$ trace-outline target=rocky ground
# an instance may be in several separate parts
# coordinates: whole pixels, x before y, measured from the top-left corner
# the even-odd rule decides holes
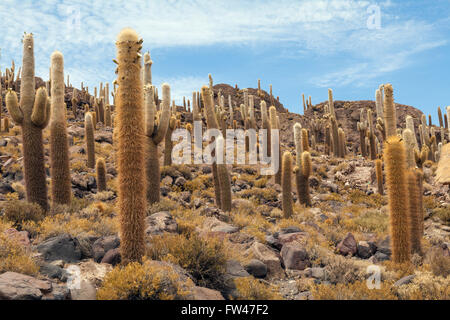
[[[437,164],[427,163],[424,169],[424,206],[425,214],[423,246],[424,256],[414,256],[411,264],[399,267],[390,263],[389,224],[386,196],[377,194],[373,162],[353,153],[357,148],[356,122],[362,106],[374,109],[374,103],[369,101],[347,102],[336,101],[337,115],[347,135],[349,153],[345,159],[337,159],[323,154],[323,141],[318,141],[317,149],[312,152],[313,172],[311,179],[312,207],[307,209],[295,203],[295,215],[289,219],[284,219],[281,209],[281,188],[270,178],[260,175],[256,166],[230,166],[233,200],[233,209],[228,215],[215,207],[210,165],[190,165],[162,167],[161,182],[162,202],[149,207],[146,221],[147,263],[155,268],[170,268],[183,281],[192,282],[188,296],[192,299],[285,299],[296,300],[319,299],[450,299],[450,188],[434,181]],[[39,210],[24,201],[24,187],[20,148],[21,142],[20,128],[14,127],[0,136],[0,278],[0,299],[95,299],[105,277],[120,261],[117,211],[115,205],[117,194],[117,174],[114,157],[113,130],[99,125],[95,134],[97,156],[105,157],[107,164],[108,191],[97,193],[95,171],[86,167],[83,120],[80,105],[77,119],[68,110],[68,127],[74,200],[70,207],[54,207],[48,216],[39,215]],[[294,151],[292,127],[296,121],[307,127],[308,117],[321,115],[324,104],[318,104],[307,111],[306,117],[287,112],[280,103],[276,102],[282,125],[282,150]],[[382,288],[370,290],[365,281],[371,276],[373,265],[379,267],[382,281]],[[226,85],[216,85],[215,92],[220,88],[225,96],[232,94],[233,102],[242,99],[240,91]],[[417,117],[419,110],[399,104],[401,124],[407,113]],[[48,161],[48,129],[44,134]],[[188,121],[193,117],[184,111],[181,118]],[[258,120],[259,99],[255,103]]]

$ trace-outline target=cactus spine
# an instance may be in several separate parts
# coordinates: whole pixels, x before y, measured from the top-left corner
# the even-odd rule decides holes
[[[386,168],[386,178],[388,194],[388,204],[390,216],[390,225],[392,256],[392,260],[396,263],[403,263],[409,261],[411,249],[409,223],[409,210],[408,195],[407,176],[404,143],[396,136],[390,136],[386,143],[384,155],[384,160]],[[386,89],[387,97],[390,93],[388,85]]]
[[[48,124],[50,112],[50,102],[48,98],[46,89],[42,88],[35,90],[34,49],[33,34],[25,34],[23,41],[23,56],[20,106],[19,104],[16,93],[10,90],[6,96],[6,105],[12,120],[22,128],[22,145],[27,201],[33,203],[39,204],[45,211],[48,210],[46,175],[44,161],[44,152],[42,135],[42,131]]]
[[[386,84],[384,87],[385,94],[384,101],[384,115],[386,135],[387,138],[397,135],[397,122],[396,111],[393,94],[393,89],[391,84]]]
[[[68,144],[66,124],[66,106],[64,102],[64,95],[65,91],[64,82],[64,59],[62,53],[55,51],[51,57],[51,70],[52,74],[51,93],[51,109],[50,132],[50,139],[51,179],[52,202],[60,204],[70,204],[71,200],[71,183]]]
[[[97,184],[97,188],[98,192],[100,192],[105,191],[107,187],[106,182],[106,169],[105,160],[102,158],[98,158],[97,162],[96,163],[96,168]]]
[[[121,253],[122,262],[126,264],[130,262],[141,261],[145,251],[144,234],[144,221],[146,206],[145,196],[146,192],[145,178],[143,174],[145,166],[144,113],[143,88],[141,78],[141,54],[142,42],[135,31],[130,29],[123,29],[119,35],[116,44],[117,49],[118,73],[117,81],[119,85],[117,99],[117,128],[119,133],[118,146],[118,179],[119,183],[118,204],[120,217]]]
[[[286,151],[283,155],[282,162],[283,162],[282,167],[282,184],[281,182],[282,190],[282,206],[284,217],[288,219],[288,218],[292,217],[293,213],[292,185],[292,157],[290,152]]]

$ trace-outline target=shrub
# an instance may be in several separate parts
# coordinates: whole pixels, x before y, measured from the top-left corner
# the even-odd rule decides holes
[[[236,278],[234,281],[238,295],[239,296],[238,300],[281,300],[283,299],[279,293],[279,288],[274,285],[265,284],[259,280],[252,277],[246,277],[242,278]]]
[[[223,243],[217,239],[203,239],[195,233],[189,234],[156,236],[152,238],[152,245],[149,247],[147,256],[154,260],[160,260],[170,262],[179,265],[190,273],[193,277],[197,285],[214,289],[221,288],[223,284],[223,276],[225,272],[226,256]]]
[[[32,221],[36,222],[42,220],[44,216],[44,212],[42,208],[38,204],[30,203],[23,201],[14,200],[12,201],[6,201],[2,206],[5,218],[10,221],[13,222],[15,227],[19,227],[26,221]]]
[[[133,262],[124,267],[120,266],[114,268],[111,272],[107,274],[101,286],[97,292],[97,298],[100,300],[184,300],[189,298],[189,294],[194,285],[189,278],[185,279],[174,270],[172,266],[158,263],[146,260],[143,264]]]
[[[450,258],[449,256],[445,256],[443,250],[439,248],[435,248],[430,250],[427,254],[425,261],[425,263],[429,264],[432,272],[435,276],[439,276],[446,277],[450,276]]]
[[[398,299],[391,284],[387,283],[382,283],[380,289],[374,288],[370,290],[365,281],[358,281],[356,282],[347,284],[343,283],[335,285],[320,284],[312,288],[311,293],[314,300],[396,300]]]
[[[4,235],[2,230],[0,234],[0,274],[8,271],[15,272],[23,274],[33,275],[37,274],[39,268],[38,268],[31,257],[31,253],[27,250],[20,244],[15,241],[8,238]]]

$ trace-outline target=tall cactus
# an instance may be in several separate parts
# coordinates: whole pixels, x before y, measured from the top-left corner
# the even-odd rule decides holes
[[[271,153],[272,157],[278,157],[278,162],[280,167],[278,171],[275,173],[274,178],[276,184],[281,184],[281,174],[283,163],[282,165],[281,156],[281,146],[278,140],[278,150],[271,150]],[[279,123],[277,113],[275,106],[271,106],[269,109],[269,118],[270,122],[271,130],[279,130]],[[275,146],[277,141],[275,141],[271,140],[271,149],[273,144],[274,147]]]
[[[156,115],[157,115],[154,97],[154,87],[150,85],[146,85],[144,88],[145,100],[145,133],[147,142],[146,143],[146,166],[147,188],[147,199],[150,204],[156,203],[160,201],[160,169],[158,145],[160,144],[166,135],[170,120],[170,100],[171,102],[170,87],[167,83],[162,84],[162,99],[161,112],[159,115],[159,122],[156,126]]]
[[[165,140],[164,145],[165,143],[164,156],[164,166],[168,166],[172,165],[172,157],[173,143],[171,138],[176,126],[176,119],[174,115],[172,115],[170,119],[167,131],[165,136]]]
[[[380,159],[376,159],[375,162],[375,168],[377,184],[378,193],[381,195],[385,194],[384,193],[383,188],[383,179],[382,164],[382,160]]]
[[[201,90],[202,99],[205,107],[205,113],[207,125],[208,129],[219,129],[219,125],[214,108],[214,102],[213,93],[212,89],[204,85]],[[213,161],[212,166],[212,171],[215,190],[215,198],[217,207],[222,208],[222,197],[221,186],[220,184],[218,170],[216,161]],[[210,87],[213,85],[210,83]],[[215,154],[212,155],[214,158]]]
[[[336,119],[336,116],[334,106],[333,93],[332,89],[328,89],[328,103],[330,114],[330,115]]]
[[[282,167],[282,184],[281,182],[282,190],[282,204],[283,214],[286,219],[292,217],[293,213],[292,185],[292,170],[293,172],[292,163],[292,156],[290,152],[286,151],[283,155],[282,162],[283,162]]]
[[[397,136],[397,122],[396,109],[394,101],[393,93],[393,89],[391,84],[386,84],[384,87],[385,94],[384,101],[384,115],[386,134],[387,139],[392,136]]]
[[[307,129],[303,128],[301,130],[301,135],[302,151],[309,151],[309,142],[308,133]]]
[[[376,92],[376,114],[377,118],[383,118],[383,107],[382,98],[382,94],[380,89],[377,89]]]
[[[411,253],[414,254],[414,253],[421,254],[422,252],[421,245],[421,241],[423,234],[421,225],[423,222],[422,204],[420,202],[420,186],[419,177],[421,173],[414,170],[409,170],[407,174],[408,191],[409,211],[409,221],[411,249]]]
[[[95,151],[94,130],[94,121],[93,116],[95,113],[86,112],[85,117],[85,125],[84,123],[85,131],[86,152],[87,154],[87,164],[88,168],[94,168],[95,166]]]
[[[105,161],[103,158],[99,158],[96,163],[96,170],[97,184],[97,188],[98,192],[100,192],[105,191],[107,187],[106,180],[106,166]]]
[[[51,174],[51,184],[52,202],[59,204],[70,204],[71,200],[71,183],[67,132],[66,123],[66,106],[64,102],[65,87],[64,82],[64,59],[62,53],[55,51],[51,57],[51,70],[52,74],[51,93],[51,108],[50,131],[50,144]]]
[[[145,176],[143,174],[145,166],[144,113],[143,88],[141,78],[141,54],[142,42],[135,31],[131,29],[125,29],[120,32],[116,43],[118,67],[117,71],[118,75],[117,79],[119,86],[117,100],[117,128],[119,133],[118,148],[118,180],[119,184],[118,201],[120,220],[120,227],[121,243],[120,247],[122,260],[125,264],[136,261],[141,261],[145,251],[144,232],[144,220],[146,208],[145,194],[146,190]]]
[[[402,136],[405,143],[406,155],[406,159],[407,167],[410,168],[415,168],[415,164],[414,153],[415,144],[412,132],[408,129],[404,129]]]
[[[299,202],[307,207],[311,206],[311,201],[309,187],[309,178],[311,174],[312,170],[312,162],[310,153],[308,151],[304,151],[298,158],[297,156],[297,165],[294,171],[296,178],[297,194]],[[299,158],[302,160],[298,160]]]
[[[331,137],[332,139],[333,153],[335,157],[339,157],[339,138],[338,125],[335,117],[331,115],[330,120],[331,125],[330,128]]]
[[[217,138],[216,147],[217,153],[221,153],[221,160],[217,165],[218,178],[220,186],[221,200],[221,209],[225,212],[230,212],[231,210],[232,199],[231,190],[231,184],[229,175],[228,170],[226,164],[224,160],[225,156],[224,140],[222,136]]]
[[[346,153],[345,149],[346,147],[346,142],[344,130],[341,128],[339,128],[338,131],[338,156],[342,158],[344,158]]]
[[[403,263],[409,261],[411,249],[409,223],[409,208],[405,149],[403,141],[396,136],[390,136],[386,142],[384,155],[384,159],[386,170],[386,177],[388,196],[388,203],[390,218],[390,230],[391,236],[392,258],[395,263]],[[389,95],[389,85],[386,88],[386,94]]]
[[[39,88],[36,93],[35,87],[34,52],[34,43],[32,34],[25,34],[23,40],[23,56],[20,106],[16,93],[9,90],[6,96],[6,105],[9,113],[14,122],[22,127],[22,144],[27,201],[33,203],[39,204],[45,211],[48,210],[47,190],[42,131],[48,124],[50,116],[50,102],[45,88]]]

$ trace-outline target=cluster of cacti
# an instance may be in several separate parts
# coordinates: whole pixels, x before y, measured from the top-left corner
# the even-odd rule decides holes
[[[66,105],[64,102],[64,94],[65,90],[64,81],[64,61],[62,53],[58,52],[54,52],[51,57],[51,69],[52,75],[51,92],[50,140],[51,176],[51,190],[53,203],[64,204],[70,204],[71,200],[71,183],[67,132],[66,125]]]
[[[21,83],[20,90],[20,105],[16,93],[10,88],[6,96],[6,106],[11,117],[16,124],[21,126],[22,132],[22,146],[26,192],[28,202],[39,204],[44,210],[48,210],[47,190],[42,131],[48,124],[50,116],[50,101],[45,88],[39,88],[36,93],[35,86],[34,53],[34,43],[32,34],[25,34],[23,40],[23,62]]]
[[[141,76],[141,56],[142,42],[134,30],[124,28],[119,35],[116,43],[118,64],[117,71],[118,90],[117,101],[117,126],[120,133],[118,141],[118,179],[119,183],[118,198],[118,206],[120,217],[120,228],[121,242],[120,246],[122,262],[127,263],[135,261],[141,261],[145,251],[144,234],[144,220],[146,209],[146,182],[143,174],[145,166],[145,143],[144,134],[145,130],[144,115],[144,106]]]

